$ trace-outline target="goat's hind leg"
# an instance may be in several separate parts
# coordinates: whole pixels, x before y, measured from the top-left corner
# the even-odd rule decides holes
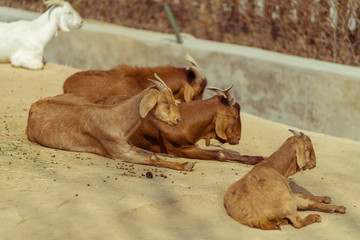
[[[303,218],[300,216],[297,210],[297,206],[298,204],[294,198],[295,198],[292,194],[292,196],[288,196],[291,198],[287,200],[289,201],[283,201],[282,210],[282,218],[290,220],[290,221],[295,228],[301,228],[316,222],[320,222],[322,220],[321,219],[320,215],[316,214],[311,214]],[[282,222],[277,222],[280,223]]]
[[[340,213],[345,213],[346,211],[346,207],[327,204],[325,203],[330,203],[331,199],[329,197],[325,197],[309,196],[302,194],[298,193],[294,195],[298,210],[319,210],[325,212],[331,213],[335,212]]]
[[[321,222],[321,218],[320,215],[316,214],[311,214],[305,217],[306,218],[301,218],[301,217],[297,212],[297,211],[292,214],[286,217],[287,218],[291,221],[292,225],[296,228],[301,228],[306,226],[317,222]]]

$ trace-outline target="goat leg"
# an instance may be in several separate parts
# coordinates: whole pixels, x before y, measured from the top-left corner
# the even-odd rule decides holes
[[[124,153],[122,157],[120,158],[125,161],[137,164],[141,164],[148,165],[164,167],[176,170],[186,171],[190,171],[194,168],[195,162],[185,162],[183,163],[167,161],[162,159],[155,155],[155,154],[151,153],[151,155],[144,153],[142,153],[146,150],[139,149],[133,146],[132,146],[130,151]]]
[[[164,167],[176,170],[187,171],[191,171],[196,163],[194,162],[187,162],[181,163],[177,162],[173,162],[161,159],[153,153],[130,145],[123,146],[122,144],[114,142],[109,142],[106,146],[113,146],[113,148],[107,148],[109,154],[110,152],[110,157],[114,159],[119,159],[130,163],[147,165]]]
[[[185,171],[191,171],[193,168],[195,164],[195,162],[185,162],[183,163],[173,162],[161,159],[158,156],[154,155],[151,157],[150,158],[150,165],[165,167],[176,170]],[[155,160],[152,158],[156,157],[156,159]]]
[[[219,154],[221,159],[217,159],[219,160],[224,159],[228,161],[234,161],[246,164],[253,165],[254,165],[264,160],[264,157],[260,156],[256,156],[240,155],[231,154],[227,152],[222,151],[218,151],[220,152]]]
[[[205,160],[210,160],[227,161],[227,160],[222,152],[223,151],[213,150],[207,150],[199,148],[196,146],[192,145],[176,147],[172,145],[169,144],[165,147],[167,147],[168,152],[178,157],[182,157],[189,158]]]
[[[298,197],[310,200],[316,201],[322,203],[329,204],[331,202],[331,198],[327,196],[311,196],[300,193],[296,193],[294,194],[298,196]]]
[[[304,227],[313,223],[320,222],[321,222],[321,218],[320,215],[316,214],[311,214],[305,217],[306,218],[301,218],[301,216],[296,211],[295,213],[290,215],[286,217],[291,221],[292,225],[296,228],[300,228]]]
[[[255,156],[237,155],[231,154],[227,152],[219,150],[209,150],[198,148],[199,147],[193,145],[187,146],[176,147],[170,144],[166,145],[168,152],[176,156],[190,158],[206,160],[229,161],[234,161],[246,164],[253,165],[263,160],[264,158],[260,156]]]
[[[295,199],[296,203],[298,209],[303,210],[317,210],[330,213],[336,212],[339,213],[345,213],[346,211],[346,207],[327,204],[322,203],[317,200],[311,200],[313,199],[317,199],[322,197],[313,197],[307,196],[303,194],[294,194]]]

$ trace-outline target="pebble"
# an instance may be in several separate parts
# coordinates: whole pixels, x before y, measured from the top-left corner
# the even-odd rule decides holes
[[[148,171],[147,173],[146,171],[146,177],[149,178],[153,178],[153,176],[152,172]]]

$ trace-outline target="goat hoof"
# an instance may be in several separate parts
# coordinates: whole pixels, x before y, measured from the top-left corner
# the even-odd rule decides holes
[[[337,207],[336,212],[344,214],[346,211],[346,207],[342,206],[338,206],[340,207]]]
[[[185,162],[184,170],[187,171],[191,171],[193,168],[195,164],[195,162],[187,162],[186,164]]]
[[[313,223],[320,222],[321,222],[321,216],[317,214],[313,214],[312,217],[313,215]]]
[[[151,155],[150,158],[151,160],[158,161],[159,159],[159,157],[155,155]]]
[[[255,157],[254,162],[254,164],[252,165],[254,165],[264,160],[264,157],[260,156],[259,157]]]
[[[330,197],[326,196],[325,195],[321,201],[326,204],[328,204],[332,201]]]

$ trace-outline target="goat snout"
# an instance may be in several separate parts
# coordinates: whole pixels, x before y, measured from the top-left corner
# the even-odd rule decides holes
[[[307,165],[306,168],[307,169],[311,170],[312,169],[316,167],[316,163],[311,163]]]
[[[81,28],[83,25],[83,21],[82,19],[80,23],[78,23],[77,28]]]
[[[235,137],[231,138],[228,138],[227,141],[230,145],[235,145],[239,144],[240,138],[241,137]]]
[[[170,121],[170,124],[174,126],[175,126],[179,125],[181,121],[181,117],[178,117],[174,120]]]

